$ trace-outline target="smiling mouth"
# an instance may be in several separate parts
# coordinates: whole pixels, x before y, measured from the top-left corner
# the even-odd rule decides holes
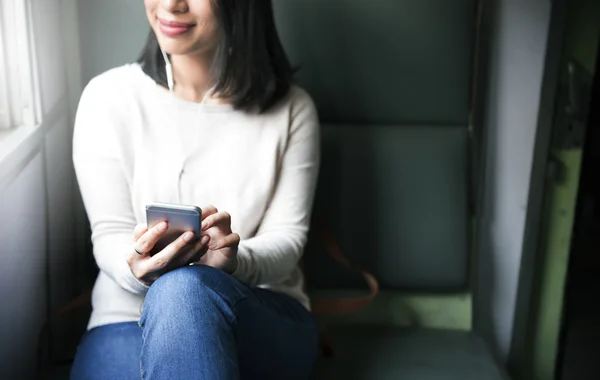
[[[186,33],[190,30],[196,25],[193,24],[183,23],[172,21],[163,20],[159,19],[159,28],[162,33],[166,35],[171,37],[175,37]]]

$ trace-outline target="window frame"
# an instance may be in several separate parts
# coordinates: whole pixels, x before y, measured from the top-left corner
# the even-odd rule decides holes
[[[39,126],[41,122],[41,115],[39,81],[31,7],[31,0],[1,0],[0,5],[0,83],[5,83],[0,88],[0,132],[23,127]]]

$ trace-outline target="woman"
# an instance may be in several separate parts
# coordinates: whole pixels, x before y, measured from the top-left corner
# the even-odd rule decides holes
[[[315,108],[308,94],[290,83],[293,73],[277,35],[270,0],[144,0],[152,32],[138,63],[113,69],[93,79],[84,90],[78,109],[74,138],[74,162],[83,199],[91,224],[95,258],[100,269],[93,293],[93,310],[87,331],[80,344],[72,371],[72,379],[308,379],[317,351],[317,329],[303,287],[303,278],[298,266],[306,239],[318,169],[319,129]],[[154,256],[147,255],[168,227],[164,223],[145,229],[145,206],[153,201],[194,205],[215,205],[203,207],[202,239],[193,242],[186,234]]]

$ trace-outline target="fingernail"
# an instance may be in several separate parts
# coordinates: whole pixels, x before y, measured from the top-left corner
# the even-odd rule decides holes
[[[200,242],[202,246],[203,245],[206,245],[209,240],[209,237],[207,236],[203,236]]]
[[[158,226],[159,231],[162,232],[166,231],[168,226],[166,222],[161,222]]]
[[[194,235],[192,232],[186,232],[183,236],[184,241],[188,242],[188,243],[193,239]]]
[[[207,228],[207,223],[203,222],[201,226],[202,231],[206,230]]]

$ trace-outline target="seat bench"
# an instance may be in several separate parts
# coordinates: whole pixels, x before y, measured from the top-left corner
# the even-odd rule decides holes
[[[474,333],[459,331],[381,326],[340,325],[329,327],[335,353],[334,358],[323,358],[318,361],[315,379],[324,380],[461,380],[504,380],[508,379],[504,370],[497,365],[486,343]]]

